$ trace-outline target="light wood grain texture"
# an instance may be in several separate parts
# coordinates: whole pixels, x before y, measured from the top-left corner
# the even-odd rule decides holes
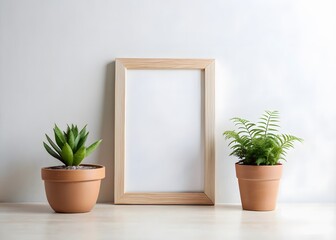
[[[214,102],[214,94],[215,90],[214,86],[215,78],[215,61],[212,59],[167,59],[119,58],[116,59],[115,104],[115,183],[114,196],[115,204],[190,204],[213,205],[215,201],[215,161],[214,126],[215,109]],[[125,116],[126,108],[125,101],[126,93],[127,69],[198,69],[204,72],[204,82],[203,86],[204,104],[204,110],[203,114],[205,134],[204,139],[205,144],[204,169],[204,192],[160,192],[150,193],[146,192],[136,193],[125,192],[125,124]]]
[[[119,200],[119,204],[166,204],[177,205],[182,204],[213,205],[213,201],[204,193],[187,193],[173,192],[165,193],[167,192],[153,193],[147,193],[125,193]]]
[[[114,174],[115,180],[114,197],[116,201],[121,198],[124,193],[124,175],[125,153],[125,96],[126,88],[125,90],[126,84],[126,69],[122,62],[116,59],[116,68],[115,75],[116,73],[115,88],[115,159],[115,176]]]
[[[128,69],[204,69],[215,60],[212,59],[163,59],[165,58],[160,59],[156,59],[136,58],[119,58],[115,60],[120,62]]]
[[[206,158],[205,165],[205,186],[204,190],[206,195],[215,203],[215,154],[215,138],[214,134],[215,128],[215,98],[214,100],[215,92],[215,63],[213,60],[205,69],[205,114],[205,160]]]

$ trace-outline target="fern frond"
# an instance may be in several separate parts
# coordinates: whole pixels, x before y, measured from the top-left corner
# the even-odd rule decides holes
[[[258,136],[262,136],[260,135],[265,131],[263,129],[257,128],[256,129],[252,129],[251,131],[252,135],[252,138],[254,138]]]
[[[302,139],[288,134],[279,134],[279,111],[265,111],[256,124],[244,119],[236,117],[231,119],[239,130],[235,131],[227,131],[223,133],[226,139],[231,139],[229,145],[229,146],[232,151],[230,155],[238,156],[239,162],[248,165],[275,165],[281,160],[285,160],[285,156],[290,148],[294,148],[294,142],[297,141],[302,142]]]
[[[277,138],[281,144],[280,145],[279,147],[282,148],[281,159],[284,159],[285,155],[286,157],[287,151],[285,151],[291,149],[289,148],[294,148],[294,142],[296,141],[303,142],[303,139],[297,137],[292,135],[287,134],[283,134],[278,136],[277,137]]]
[[[242,130],[237,134],[245,134],[252,138],[252,133],[251,131],[255,125],[255,124],[245,119],[236,117],[231,119],[238,128],[238,129]]]
[[[237,134],[239,133],[237,133],[233,130],[231,131],[226,131],[222,134],[225,136],[225,139],[231,139],[231,138],[235,139],[240,136]]]
[[[274,135],[278,132],[279,125],[277,124],[279,121],[279,112],[277,111],[265,111],[265,112],[259,120],[258,124],[257,125],[258,128],[263,130],[263,133],[264,137],[268,136],[269,134]]]
[[[229,146],[232,150],[230,156],[233,155],[237,156],[240,159],[244,159],[242,158],[246,155],[247,149],[250,146],[251,140],[248,136],[244,135],[239,135],[237,132],[233,131],[226,131],[222,134],[224,135],[226,139],[232,139],[232,140],[229,145]]]

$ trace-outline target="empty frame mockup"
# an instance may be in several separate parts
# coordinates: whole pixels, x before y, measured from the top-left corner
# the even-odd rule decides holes
[[[214,151],[214,60],[210,59],[139,59],[121,58],[116,60],[115,103],[115,181],[114,198],[115,204],[195,204],[214,205],[215,162]]]

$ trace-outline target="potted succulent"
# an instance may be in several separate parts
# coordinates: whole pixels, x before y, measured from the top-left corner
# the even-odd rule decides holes
[[[266,111],[257,123],[253,123],[245,119],[236,117],[231,119],[238,130],[226,131],[223,134],[226,139],[230,139],[229,147],[232,149],[231,155],[238,157],[239,161],[235,164],[236,174],[238,180],[242,205],[244,210],[254,210],[267,211],[275,209],[279,183],[282,173],[282,165],[279,160],[285,160],[287,150],[294,147],[293,143],[296,141],[302,142],[302,139],[292,135],[279,133],[279,111]]]
[[[51,156],[61,161],[64,165],[42,168],[41,170],[42,178],[45,184],[45,189],[47,198],[50,205],[55,212],[74,213],[88,212],[92,209],[96,202],[99,194],[101,179],[105,178],[105,167],[103,166],[91,164],[81,164],[82,160],[95,150],[100,144],[102,140],[96,141],[87,148],[85,145],[89,132],[86,131],[86,125],[80,132],[77,126],[71,125],[71,127],[68,125],[66,132],[61,131],[55,123],[54,132],[55,141],[54,143],[46,133],[46,137],[50,145],[44,142],[43,143],[46,150]]]

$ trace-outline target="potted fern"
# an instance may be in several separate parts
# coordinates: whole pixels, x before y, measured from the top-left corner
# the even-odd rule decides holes
[[[253,123],[248,120],[236,117],[231,119],[238,130],[226,131],[223,134],[226,139],[230,139],[229,147],[233,150],[230,155],[237,156],[239,160],[235,165],[239,186],[242,205],[244,210],[254,210],[267,211],[275,209],[279,183],[282,173],[282,165],[280,161],[285,159],[286,154],[289,149],[294,147],[294,141],[302,142],[302,139],[292,135],[279,133],[279,111],[266,111],[257,123]]]
[[[49,154],[63,163],[64,165],[42,168],[41,172],[45,185],[45,189],[48,201],[50,205],[55,212],[72,213],[88,212],[92,209],[96,202],[99,194],[101,179],[105,178],[105,167],[103,166],[91,164],[81,164],[82,160],[95,150],[100,144],[102,140],[96,141],[87,148],[85,145],[89,132],[86,131],[86,125],[80,132],[76,125],[68,126],[66,131],[62,132],[55,123],[54,132],[55,142],[46,134],[47,141],[49,142],[50,146],[47,143],[43,142],[44,147]]]

